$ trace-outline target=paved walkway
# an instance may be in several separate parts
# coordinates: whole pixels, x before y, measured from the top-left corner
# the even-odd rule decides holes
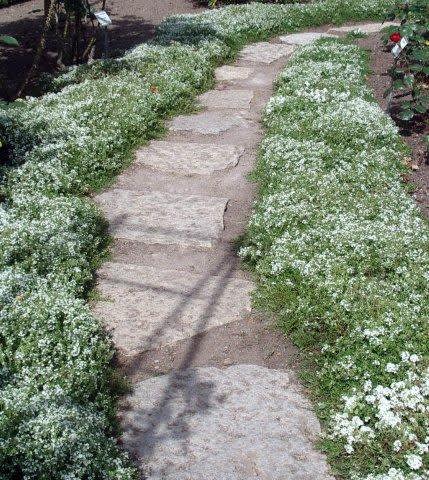
[[[272,83],[296,45],[313,41],[320,33],[287,36],[269,43],[260,43],[245,47],[235,65],[217,68],[217,88],[200,96],[202,111],[193,115],[176,117],[169,123],[169,136],[138,151],[133,165],[119,177],[114,187],[99,196],[98,200],[108,218],[115,241],[113,261],[105,264],[99,273],[99,289],[105,300],[97,304],[96,311],[110,329],[119,352],[119,361],[134,385],[134,391],[124,400],[121,414],[124,444],[142,469],[143,478],[162,480],[331,480],[325,457],[313,445],[320,432],[319,424],[294,373],[296,354],[280,333],[271,328],[269,320],[259,318],[251,312],[250,297],[253,285],[248,275],[239,268],[233,242],[245,230],[255,192],[246,177],[254,165],[257,148],[263,134],[259,121],[262,110],[272,93]]]

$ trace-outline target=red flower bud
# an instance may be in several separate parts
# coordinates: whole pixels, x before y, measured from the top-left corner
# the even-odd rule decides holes
[[[401,36],[399,32],[395,32],[390,35],[390,40],[395,43],[396,43],[400,42],[401,38]]]

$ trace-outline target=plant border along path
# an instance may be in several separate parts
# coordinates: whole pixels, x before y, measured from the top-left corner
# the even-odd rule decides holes
[[[52,82],[49,93],[39,99],[30,99],[2,107],[0,136],[8,146],[8,165],[2,169],[2,195],[4,199],[0,213],[1,317],[1,364],[0,473],[3,478],[131,478],[136,474],[119,451],[112,437],[115,412],[112,392],[113,374],[108,364],[113,351],[102,330],[85,305],[94,270],[100,262],[105,244],[104,223],[97,209],[82,196],[104,185],[128,162],[133,148],[162,131],[162,118],[189,108],[196,93],[208,88],[215,66],[233,56],[246,43],[311,26],[383,17],[388,1],[341,2],[329,0],[308,6],[290,6],[256,4],[227,8],[197,16],[185,16],[169,19],[163,24],[153,45],[138,47],[121,59],[76,69]],[[418,462],[413,456],[409,462],[415,467]],[[387,472],[388,464],[376,467]]]

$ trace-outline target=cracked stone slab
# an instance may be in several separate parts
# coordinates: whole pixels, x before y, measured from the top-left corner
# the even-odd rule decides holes
[[[254,285],[249,281],[229,276],[227,272],[219,275],[197,274],[175,270],[164,270],[148,266],[140,266],[132,264],[106,263],[99,272],[98,289],[104,299],[95,305],[94,310],[112,333],[114,343],[126,356],[171,344],[218,326],[243,319],[251,310],[250,295]]]
[[[280,44],[274,44],[266,42],[262,42],[258,43],[252,44],[243,49],[239,56],[240,60],[259,63],[269,64],[285,56],[289,55],[294,51],[294,47],[290,45]]]
[[[212,367],[191,368],[170,374],[151,378],[136,384],[134,391],[128,398],[127,410],[122,413],[123,438],[124,446],[136,457],[146,479],[151,480],[332,480],[325,456],[315,449],[314,442],[320,433],[320,426],[309,401],[286,372],[253,365],[236,365],[223,369]]]
[[[245,79],[249,77],[254,72],[253,68],[234,66],[227,65],[216,68],[215,75],[217,81],[225,81]]]
[[[385,22],[383,23],[377,23],[357,24],[348,26],[338,27],[334,27],[328,30],[328,33],[334,32],[347,33],[355,31],[359,31],[366,34],[376,33],[387,27],[393,26],[397,26],[399,24],[395,22]]]
[[[107,217],[111,234],[117,238],[149,244],[176,245],[182,247],[192,246],[196,247],[211,248],[224,229],[223,217],[228,202],[226,198],[171,194],[162,192],[151,192],[145,193],[121,189],[112,189],[97,196],[97,201]]]
[[[317,40],[321,38],[333,38],[337,37],[336,35],[324,33],[316,32],[305,32],[299,33],[286,35],[279,38],[284,43],[292,45],[306,45],[312,43]]]
[[[152,141],[149,146],[138,150],[136,162],[143,165],[159,171],[181,175],[208,175],[214,172],[224,170],[230,167],[236,166],[245,150],[245,148],[231,145],[224,145],[193,143],[186,143],[163,141]]]
[[[236,114],[232,115],[230,113],[218,111],[208,111],[192,115],[179,115],[169,122],[169,128],[173,131],[189,131],[194,133],[207,135],[214,134],[218,134],[229,130],[234,127],[244,126],[248,126],[249,124],[244,118]]]
[[[204,106],[208,108],[233,109],[250,109],[250,104],[253,98],[253,91],[249,90],[236,90],[228,89],[226,90],[213,90],[203,94],[199,98],[200,103]]]

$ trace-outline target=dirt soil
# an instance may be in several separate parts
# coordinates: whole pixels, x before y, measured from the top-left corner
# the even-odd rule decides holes
[[[43,0],[31,0],[0,9],[0,34],[13,35],[21,43],[19,48],[0,46],[0,99],[10,99],[24,79],[26,73],[30,67],[41,33],[43,17]],[[115,56],[120,55],[123,51],[144,42],[153,36],[155,28],[166,16],[183,13],[194,13],[203,10],[190,0],[107,0],[107,10],[113,22],[110,33],[110,55]],[[54,52],[49,51],[49,46],[41,64],[41,70],[45,72],[53,72],[56,68]],[[27,93],[38,94],[37,89],[33,84]],[[94,6],[101,5],[101,1],[93,1]]]
[[[188,364],[190,355],[192,367],[213,366],[221,368],[241,364],[249,364],[262,366],[267,368],[287,371],[296,379],[295,372],[299,371],[302,359],[299,352],[280,330],[276,328],[273,319],[268,319],[254,313],[244,320],[213,328],[206,332],[198,334],[192,338],[183,340],[173,345],[153,350],[149,350],[133,357],[131,360],[125,357],[118,357],[118,364],[130,382],[134,384],[140,381],[154,376],[166,374],[179,369]]]
[[[423,118],[411,125],[394,118],[400,130],[402,137],[412,150],[412,156],[409,162],[410,171],[405,180],[411,183],[414,187],[413,196],[419,206],[426,217],[429,218],[429,160],[427,148],[424,142],[424,136],[429,134],[429,125],[426,118],[426,125]],[[380,34],[372,34],[359,41],[359,44],[369,50],[371,54],[371,66],[372,72],[368,79],[369,83],[373,90],[376,98],[385,111],[387,107],[387,102],[383,95],[385,91],[390,85],[390,76],[386,73],[393,63],[393,57],[389,49],[383,45]],[[392,111],[397,110],[397,106],[393,105]]]

